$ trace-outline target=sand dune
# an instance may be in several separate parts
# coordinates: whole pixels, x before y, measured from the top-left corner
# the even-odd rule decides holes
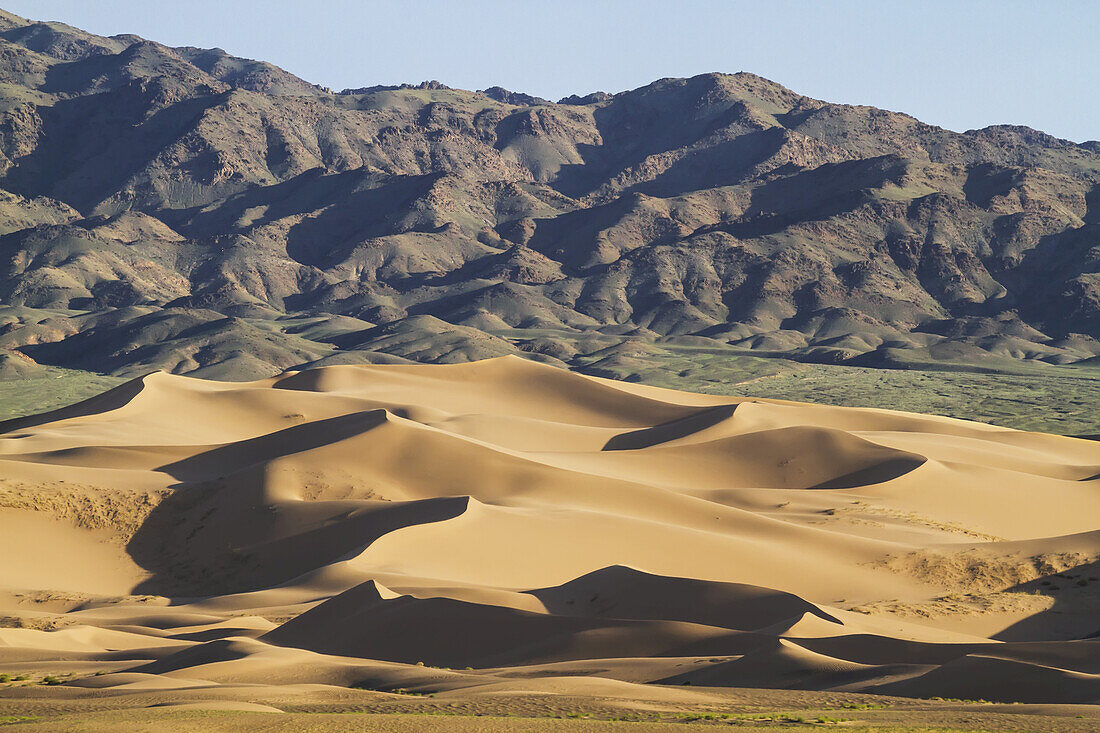
[[[69,408],[0,424],[0,617],[0,670],[39,676],[66,670],[70,687],[86,690],[222,689],[213,706],[234,708],[233,685],[323,685],[428,691],[578,689],[564,678],[576,677],[612,696],[639,683],[856,691],[1053,703],[1100,701],[1100,579],[1100,444],[923,415],[689,394],[586,377],[512,357],[452,366],[335,366],[248,383],[216,383],[156,373]]]

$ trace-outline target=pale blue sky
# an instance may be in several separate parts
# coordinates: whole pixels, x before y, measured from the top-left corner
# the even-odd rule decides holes
[[[760,0],[756,2],[709,0],[556,0],[552,2],[488,0],[463,2],[438,0],[314,0],[310,2],[217,0],[0,0],[0,6],[28,18],[58,20],[104,35],[131,32],[166,44],[224,48],[232,54],[270,61],[306,79],[335,89],[436,79],[455,87],[478,90],[495,84],[556,100],[568,94],[631,89],[662,77],[745,70],[765,76],[809,96],[836,102],[868,104],[907,113],[957,131],[1000,123],[1028,125],[1075,141],[1100,138],[1100,0]]]

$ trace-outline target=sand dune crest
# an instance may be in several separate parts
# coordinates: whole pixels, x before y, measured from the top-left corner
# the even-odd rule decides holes
[[[64,657],[108,673],[74,682],[86,689],[148,690],[312,683],[384,689],[574,689],[582,677],[617,694],[636,682],[838,690],[1058,702],[1100,701],[1094,622],[1099,608],[1100,444],[927,416],[690,394],[592,378],[512,357],[454,366],[334,366],[248,383],[214,383],[154,373],[75,406],[0,424],[0,521],[13,532],[27,526],[91,562],[19,552],[29,534],[8,548],[21,559],[0,569],[1,612],[23,628],[0,628],[0,658],[32,665]]]

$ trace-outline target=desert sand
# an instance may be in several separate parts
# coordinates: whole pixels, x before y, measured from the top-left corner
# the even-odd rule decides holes
[[[0,684],[0,714],[43,716],[52,712],[173,706],[177,711],[221,709],[250,716],[336,705],[346,708],[488,705],[487,700],[586,700],[597,706],[628,700],[634,711],[747,709],[744,688],[812,692],[823,709],[875,698],[901,708],[935,697],[1014,703],[1012,712],[1094,717],[1100,688],[1100,443],[918,414],[684,393],[588,377],[514,357],[448,366],[333,366],[247,383],[223,383],[155,373],[68,408],[0,424],[0,672],[27,678]],[[541,716],[578,708],[543,706]]]

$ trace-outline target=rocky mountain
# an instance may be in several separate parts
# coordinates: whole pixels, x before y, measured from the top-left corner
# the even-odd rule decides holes
[[[305,365],[406,360],[449,362],[523,352],[545,361],[590,369],[656,343],[872,366],[940,362],[998,365],[1018,359],[1063,364],[1094,360],[1100,345],[1100,143],[1074,144],[1030,129],[1005,125],[956,134],[893,111],[819,102],[747,72],[662,80],[633,91],[568,98],[557,104],[497,87],[474,93],[431,83],[331,92],[264,62],[236,58],[219,49],[171,48],[133,36],[100,37],[62,24],[35,22],[0,12],[0,353],[23,374],[36,363],[131,375],[156,368],[218,378],[250,379]]]

